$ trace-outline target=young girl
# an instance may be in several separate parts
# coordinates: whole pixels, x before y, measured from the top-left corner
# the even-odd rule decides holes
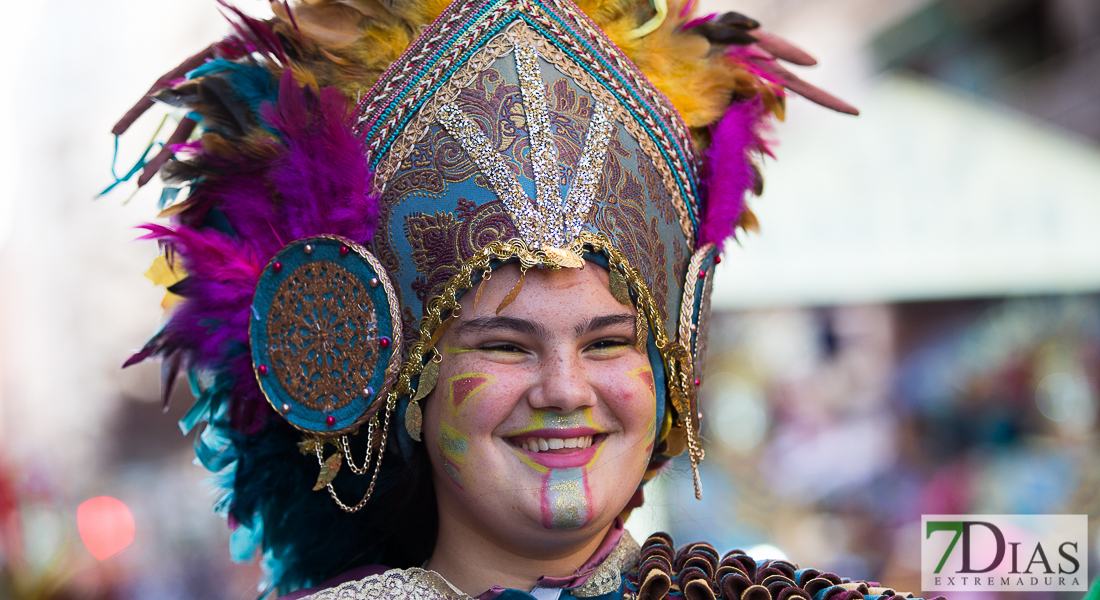
[[[755,223],[743,200],[763,185],[751,155],[768,151],[759,134],[770,114],[783,114],[785,87],[840,111],[855,110],[792,76],[776,59],[811,65],[812,59],[737,13],[691,18],[691,8],[654,0],[500,0],[388,2],[384,0],[307,0],[296,4],[272,3],[276,18],[261,22],[234,11],[236,32],[167,74],[115,129],[121,133],[155,98],[190,110],[162,154],[147,165],[142,183],[159,170],[188,193],[165,210],[172,224],[147,226],[167,251],[170,321],[131,362],[158,355],[166,366],[165,398],[179,372],[187,373],[197,400],[182,425],[208,422],[195,444],[200,461],[223,476],[229,491],[219,506],[234,527],[232,555],[246,561],[260,551],[267,575],[262,591],[318,598],[552,598],[829,599],[895,594],[780,561],[755,562],[737,551],[723,556],[704,542],[677,548],[659,533],[640,546],[623,529],[623,519],[643,501],[642,487],[670,458],[686,452],[693,467],[703,459],[695,394],[702,372],[713,271],[726,238]]]

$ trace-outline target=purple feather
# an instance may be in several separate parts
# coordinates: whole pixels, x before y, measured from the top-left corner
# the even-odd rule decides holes
[[[751,100],[733,103],[713,131],[712,142],[706,154],[709,171],[707,186],[709,193],[704,215],[699,234],[699,244],[714,243],[721,250],[726,240],[734,235],[734,230],[745,208],[745,193],[754,187],[756,176],[751,160],[751,153],[766,152],[766,148],[758,133],[764,125],[765,109],[762,101],[758,97]]]
[[[362,151],[362,141],[350,130],[350,105],[337,90],[330,88],[317,93],[311,88],[299,88],[288,69],[281,77],[278,102],[261,110],[264,124],[277,135],[256,134],[236,146],[233,154],[219,154],[204,148],[195,148],[195,159],[209,175],[196,185],[187,207],[171,227],[150,224],[143,227],[150,232],[145,237],[161,240],[178,256],[188,277],[180,292],[186,299],[175,309],[168,324],[156,338],[155,353],[168,360],[178,350],[186,351],[185,366],[231,371],[235,379],[230,411],[233,428],[246,433],[256,433],[273,413],[257,386],[252,370],[248,330],[252,299],[264,267],[285,244],[295,240],[323,234],[338,235],[364,245],[370,242],[379,217],[379,202],[368,194],[371,174]],[[221,210],[237,236],[201,225],[204,215],[214,206]],[[151,354],[149,346],[127,362],[137,362]]]

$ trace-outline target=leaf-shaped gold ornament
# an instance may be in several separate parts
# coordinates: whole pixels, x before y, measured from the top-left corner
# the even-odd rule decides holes
[[[406,409],[405,418],[405,426],[408,433],[412,439],[418,442],[421,441],[421,431],[423,418],[422,411],[417,401],[411,401]]]
[[[436,385],[439,377],[439,364],[430,359],[424,366],[419,381],[416,393],[412,401],[417,403],[429,395]]]
[[[498,315],[517,298],[523,286],[525,278],[526,269],[521,269],[520,277],[517,282],[497,307],[496,312]]]
[[[632,303],[629,290],[629,285],[624,275],[618,270],[613,268],[610,273],[609,280],[610,291],[615,299],[622,304],[628,306],[632,306]]]
[[[583,268],[585,262],[582,256],[576,252],[570,249],[554,247],[545,244],[541,249],[556,266],[564,268]]]
[[[478,287],[475,296],[473,308],[473,312],[476,313],[478,307],[480,302],[481,297],[485,287],[486,281],[484,279],[478,283]]]
[[[316,482],[312,489],[316,491],[323,489],[334,480],[339,471],[342,464],[342,456],[340,452],[336,452],[326,459],[321,468]]]
[[[647,348],[649,329],[648,321],[643,312],[639,311],[636,320],[636,347],[640,353],[647,354]]]

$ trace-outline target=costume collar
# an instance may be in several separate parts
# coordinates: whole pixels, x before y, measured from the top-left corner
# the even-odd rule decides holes
[[[282,599],[327,600],[378,597],[369,590],[383,590],[395,600],[401,597],[420,598],[427,600],[475,600],[453,586],[436,572],[418,568],[381,570],[377,565],[350,572],[325,585],[330,586],[307,596],[309,589],[287,596]],[[539,577],[536,586],[542,588],[556,588],[569,590],[571,595],[578,598],[588,598],[616,591],[621,587],[621,575],[638,565],[640,558],[640,547],[625,528],[622,520],[617,517],[597,550],[574,574],[566,577]],[[477,596],[476,600],[494,600],[508,590],[499,586],[495,586]],[[350,580],[349,576],[354,576],[369,575],[360,579]]]

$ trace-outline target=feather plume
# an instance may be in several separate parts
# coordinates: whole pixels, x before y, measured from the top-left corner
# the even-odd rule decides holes
[[[757,175],[750,154],[762,152],[766,149],[757,131],[762,125],[761,117],[765,109],[760,99],[735,103],[731,106],[715,129],[707,157],[710,173],[707,182],[708,197],[699,235],[700,244],[715,243],[720,251],[726,239],[733,236],[735,227],[746,209],[745,194],[756,186]]]

